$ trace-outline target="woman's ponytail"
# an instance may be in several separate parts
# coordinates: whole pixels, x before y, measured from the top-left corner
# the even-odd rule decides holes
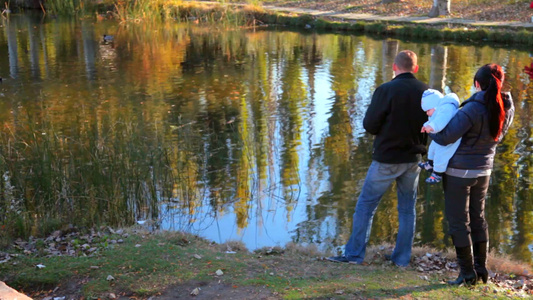
[[[488,119],[490,134],[497,142],[501,134],[505,118],[505,112],[503,100],[501,94],[502,85],[504,76],[502,68],[496,64],[487,64],[480,68],[474,77],[474,81],[479,83],[481,89],[485,91],[484,99],[487,104],[489,117]]]

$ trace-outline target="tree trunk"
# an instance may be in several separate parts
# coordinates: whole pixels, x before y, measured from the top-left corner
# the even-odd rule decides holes
[[[431,57],[430,76],[428,86],[429,84],[430,88],[438,90],[444,93],[446,85],[446,76],[448,57],[448,47],[440,45],[433,45],[431,48]]]
[[[434,0],[433,6],[430,11],[428,15],[430,17],[434,17],[441,16],[441,15],[445,16],[450,14],[450,8],[451,0]]]

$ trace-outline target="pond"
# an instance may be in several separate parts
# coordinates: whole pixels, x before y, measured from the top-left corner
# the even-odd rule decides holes
[[[375,88],[393,77],[392,62],[398,50],[411,49],[419,55],[420,70],[416,77],[437,89],[457,93],[462,101],[473,92],[472,76],[479,66],[492,61],[503,66],[506,74],[505,88],[511,91],[516,108],[515,122],[498,150],[486,207],[492,250],[532,263],[533,257],[532,127],[533,81],[523,70],[533,62],[532,54],[526,50],[480,45],[437,44],[357,35],[251,28],[225,28],[172,23],[158,24],[122,24],[89,20],[63,21],[13,15],[0,26],[0,163],[1,181],[0,224],[19,234],[39,234],[68,223],[79,227],[105,223],[114,226],[142,223],[148,227],[192,232],[216,242],[243,241],[249,249],[293,243],[316,244],[321,250],[336,250],[346,242],[357,197],[371,161],[372,137],[362,128],[362,120]],[[415,245],[430,245],[440,248],[452,247],[444,215],[442,186],[429,186],[420,180]],[[370,243],[393,242],[397,231],[396,193],[392,189],[384,196],[374,219]]]

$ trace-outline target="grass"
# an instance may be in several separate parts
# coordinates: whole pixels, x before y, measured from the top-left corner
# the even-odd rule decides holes
[[[280,253],[268,255],[260,251],[252,253],[240,248],[242,244],[237,243],[217,245],[191,235],[166,232],[155,234],[137,231],[126,238],[124,243],[109,246],[92,257],[49,257],[21,255],[8,263],[0,264],[0,280],[35,297],[66,295],[72,297],[103,298],[110,293],[123,296],[146,298],[154,295],[179,293],[185,294],[200,286],[202,295],[207,298],[210,292],[216,293],[222,298],[231,296],[235,298],[247,297],[251,294],[272,295],[287,299],[316,298],[394,298],[398,297],[419,298],[461,298],[466,299],[491,298],[502,298],[528,295],[523,292],[503,288],[491,283],[468,288],[446,286],[442,281],[456,274],[421,273],[412,268],[397,268],[379,259],[374,259],[369,266],[360,266],[327,262],[316,259],[322,255],[313,247],[306,247],[290,244]],[[414,255],[428,251],[435,251],[428,248],[415,249]],[[229,246],[240,250],[233,254],[225,253]],[[369,249],[368,257],[375,256],[378,248]],[[35,268],[38,263],[47,266],[41,269]],[[222,270],[224,274],[220,276],[215,274],[217,270]],[[110,234],[109,238],[118,238]],[[108,280],[110,274],[114,279]]]

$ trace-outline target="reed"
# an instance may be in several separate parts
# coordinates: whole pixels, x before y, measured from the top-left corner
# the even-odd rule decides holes
[[[12,126],[5,126],[0,133],[0,241],[17,237],[44,236],[55,230],[71,225],[90,228],[103,224],[118,226],[131,225],[138,219],[160,220],[160,202],[170,199],[177,205],[186,208],[199,204],[201,197],[196,183],[199,172],[195,161],[190,158],[201,152],[198,140],[191,129],[180,128],[175,133],[179,142],[166,140],[163,133],[154,132],[149,134],[135,122],[119,121],[103,131],[96,123],[76,130],[77,134],[66,135],[55,131],[44,116],[38,120],[28,115]],[[41,124],[38,128],[33,124]]]
[[[96,2],[93,0],[47,0],[44,8],[46,13],[49,13],[57,15],[84,15],[95,11],[97,6]]]

